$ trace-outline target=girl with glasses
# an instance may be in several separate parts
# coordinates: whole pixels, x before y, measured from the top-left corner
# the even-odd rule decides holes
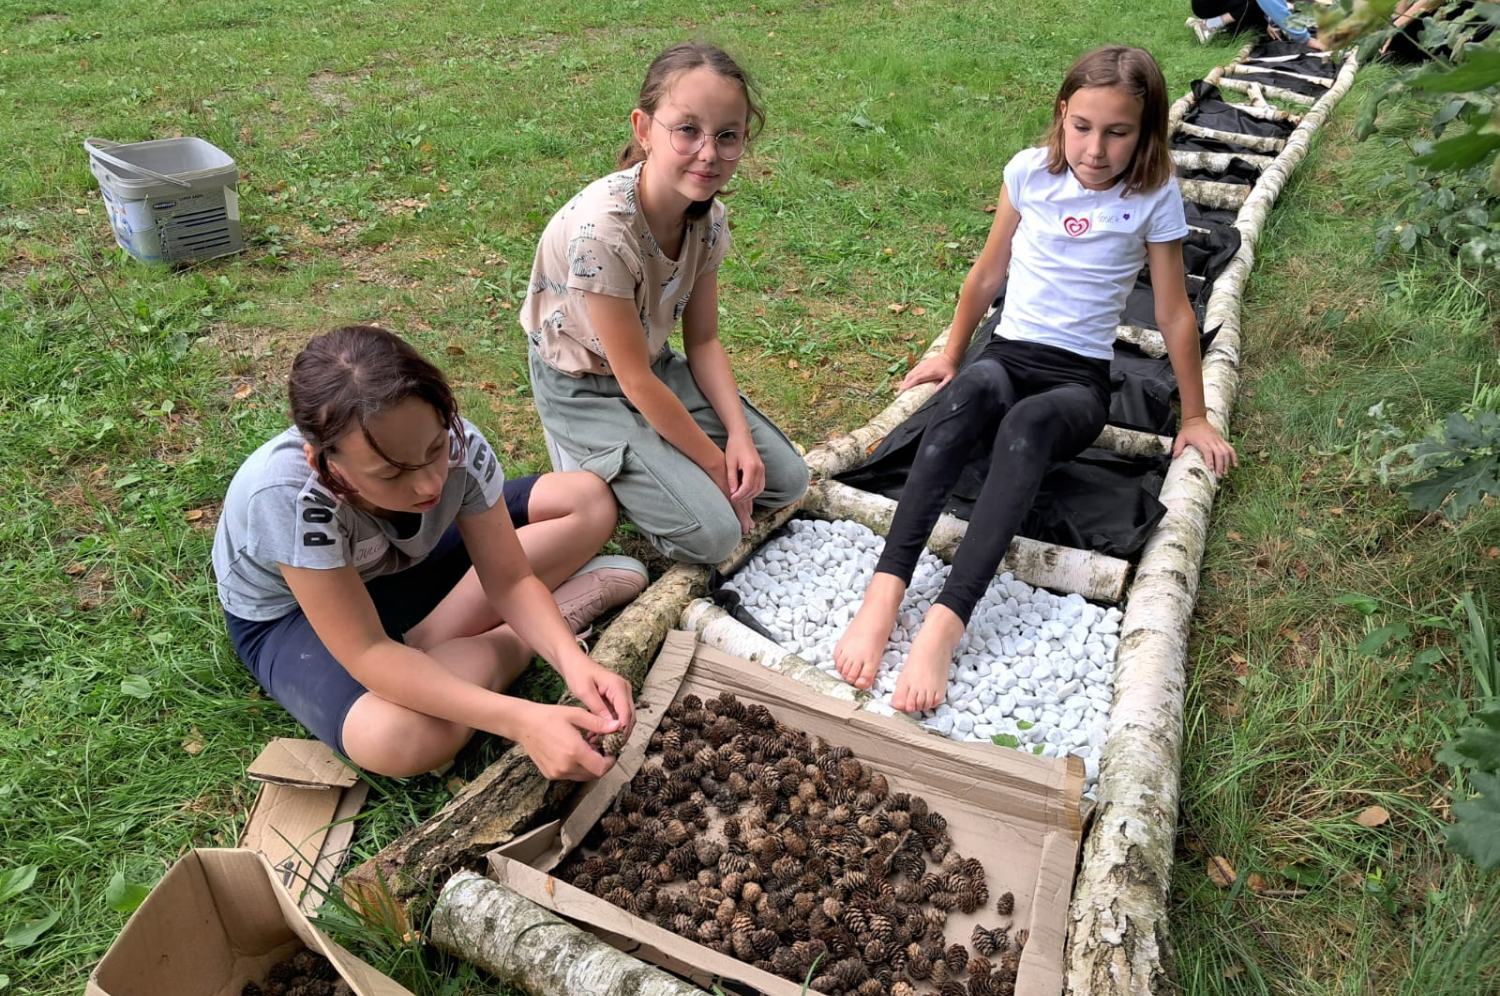
[[[520,320],[530,339],[530,368],[535,401],[551,446],[610,484],[621,508],[658,550],[679,561],[713,564],[727,557],[750,527],[753,507],[779,508],[797,499],[808,486],[808,470],[788,438],[740,395],[718,332],[717,272],[732,243],[719,196],[764,118],[744,71],[723,50],[704,44],[678,44],[651,63],[630,120],[633,137],[619,159],[620,171],[593,182],[555,214],[542,234]],[[685,355],[670,349],[668,339],[680,319]]]

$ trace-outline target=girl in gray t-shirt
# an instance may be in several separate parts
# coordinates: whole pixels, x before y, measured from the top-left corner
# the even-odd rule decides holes
[[[491,447],[476,427],[461,418],[443,375],[398,336],[374,326],[351,326],[314,338],[294,360],[288,388],[295,426],[265,443],[246,460],[231,482],[215,537],[212,563],[235,651],[263,688],[316,736],[368,771],[401,777],[428,771],[450,760],[477,729],[519,742],[548,778],[589,779],[603,774],[612,764],[585,739],[629,729],[633,722],[630,683],[587,658],[572,634],[601,612],[634,596],[646,585],[645,568],[631,559],[592,557],[612,533],[617,513],[608,489],[591,473],[554,474],[507,480]],[[527,667],[534,651],[549,660],[586,709],[547,705],[498,694]]]

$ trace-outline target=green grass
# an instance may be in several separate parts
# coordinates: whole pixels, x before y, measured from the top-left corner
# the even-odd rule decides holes
[[[310,333],[351,320],[381,320],[439,359],[513,473],[539,469],[544,460],[515,319],[539,229],[565,197],[612,166],[644,65],[670,41],[704,36],[728,46],[758,78],[770,125],[734,181],[735,252],[722,275],[723,332],[747,392],[804,444],[858,424],[889,399],[890,378],[939,331],[986,231],[1003,161],[1038,135],[1061,72],[1080,50],[1127,36],[1158,54],[1175,95],[1232,50],[1197,47],[1166,0],[1135,6],[1126,32],[1116,6],[1094,0],[1053,11],[1022,3],[733,3],[409,4],[303,1],[49,4],[0,0],[0,417],[9,447],[0,498],[0,645],[7,689],[0,720],[0,868],[40,865],[36,884],[0,909],[0,931],[55,909],[62,919],[33,946],[0,950],[0,973],[15,993],[73,993],[125,919],[104,900],[113,873],[149,884],[187,847],[233,843],[252,797],[243,769],[268,737],[300,733],[279,708],[259,697],[227,645],[207,560],[217,505],[239,460],[284,423],[287,360]],[[1451,669],[1420,685],[1396,682],[1402,663],[1354,656],[1362,620],[1329,600],[1349,589],[1377,595],[1394,615],[1495,582],[1493,506],[1454,531],[1415,515],[1367,477],[1356,444],[1375,400],[1410,430],[1466,398],[1475,364],[1493,352],[1487,299],[1438,262],[1375,262],[1363,250],[1382,205],[1364,192],[1395,155],[1349,138],[1347,107],[1295,178],[1263,242],[1247,308],[1247,387],[1236,432],[1248,465],[1228,481],[1210,542],[1195,648],[1174,932],[1187,989],[1286,992],[1438,991],[1465,966],[1494,973],[1494,882],[1450,862],[1436,846],[1446,788],[1420,763],[1440,740]],[[248,251],[185,272],[142,267],[114,251],[80,144],[90,134],[124,142],[179,133],[206,137],[238,158]],[[448,797],[443,779],[377,781],[354,846],[369,855]],[[1295,898],[1221,893],[1202,876],[1209,853],[1271,878],[1285,861],[1317,865],[1328,881]],[[423,993],[477,989],[466,970],[349,928],[356,948]],[[1378,832],[1354,827],[1350,813],[1377,800],[1394,815]],[[459,765],[470,774],[502,747],[488,740]],[[556,694],[555,683],[534,675],[530,695]]]
[[[1379,260],[1369,256],[1372,226],[1388,204],[1369,192],[1382,175],[1400,170],[1404,152],[1377,142],[1355,144],[1350,134],[1359,101],[1390,80],[1379,67],[1369,69],[1283,193],[1262,240],[1246,300],[1245,384],[1236,413],[1236,441],[1247,462],[1224,486],[1210,538],[1190,659],[1181,840],[1173,883],[1173,926],[1182,986],[1189,993],[1488,993],[1500,986],[1500,948],[1495,943],[1500,883],[1447,855],[1441,837],[1452,789],[1446,768],[1432,762],[1473,692],[1457,633],[1430,626],[1369,656],[1356,649],[1369,629],[1431,615],[1459,621],[1460,593],[1500,589],[1500,508],[1492,501],[1456,526],[1415,512],[1375,478],[1376,403],[1406,432],[1416,432],[1470,400],[1478,368],[1497,376],[1493,293],[1445,261],[1422,258]],[[1205,874],[1211,856],[1226,857],[1241,876],[1234,889],[1220,889]],[[1379,607],[1369,619],[1337,598],[1350,593],[1369,595]],[[1354,817],[1374,804],[1389,811],[1389,823],[1366,829]],[[1412,661],[1428,645],[1444,656],[1429,675]]]

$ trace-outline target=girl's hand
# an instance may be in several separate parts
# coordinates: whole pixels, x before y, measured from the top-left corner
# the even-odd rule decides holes
[[[742,535],[747,535],[752,527],[752,519],[751,515],[753,499],[741,499],[737,500],[733,498],[734,489],[729,474],[727,458],[709,467],[703,468],[724,496],[731,504],[741,528]]]
[[[1222,476],[1230,467],[1238,465],[1237,453],[1203,415],[1184,419],[1174,442],[1171,456],[1178,457],[1189,444],[1197,449],[1212,472],[1217,476]]]
[[[939,389],[953,379],[957,372],[957,363],[944,352],[936,356],[921,361],[909,372],[900,384],[900,390],[904,391],[923,383],[934,382]]]
[[[515,734],[515,738],[542,774],[550,780],[588,781],[600,777],[612,767],[615,758],[602,756],[585,740],[585,734],[608,734],[620,728],[617,720],[603,719],[577,707],[528,703],[528,707]]]
[[[609,728],[599,731],[603,733],[623,732],[628,740],[634,722],[632,689],[627,679],[603,667],[585,656],[581,656],[579,661],[571,665],[561,673],[569,690],[595,717],[609,724]]]
[[[730,435],[724,450],[727,479],[731,487],[729,498],[732,503],[753,499],[763,492],[765,485],[765,467],[749,432],[738,435]]]

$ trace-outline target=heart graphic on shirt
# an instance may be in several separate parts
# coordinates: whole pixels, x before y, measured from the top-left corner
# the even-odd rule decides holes
[[[1083,217],[1076,217],[1070,216],[1064,219],[1063,225],[1064,229],[1069,236],[1076,237],[1083,235],[1090,229],[1090,219]]]

